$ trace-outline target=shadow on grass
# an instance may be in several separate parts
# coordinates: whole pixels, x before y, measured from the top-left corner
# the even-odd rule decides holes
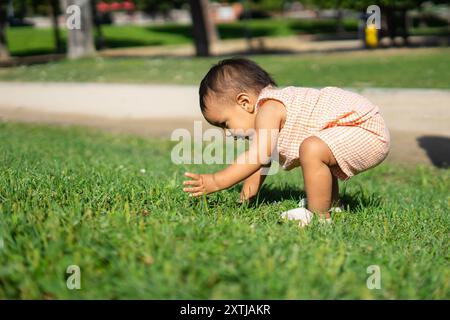
[[[172,35],[176,34],[177,35],[185,37],[187,39],[193,39],[192,26],[190,25],[160,25],[162,26],[157,26],[147,27],[146,30],[151,32],[166,33]]]
[[[336,32],[337,26],[336,21],[330,20],[322,20],[306,21],[302,21],[301,20],[297,21],[291,22],[289,27],[293,31],[300,33],[316,34],[317,33],[332,33]]]
[[[422,136],[417,139],[418,143],[421,148],[425,150],[433,165],[439,168],[450,168],[450,138],[441,136]]]
[[[361,188],[360,190],[351,193],[347,192],[341,193],[340,196],[341,203],[343,204],[345,210],[351,210],[349,211],[357,210],[365,208],[371,208],[380,207],[382,204],[382,199],[379,195],[371,193],[369,194]]]
[[[11,56],[20,58],[25,57],[33,56],[44,55],[56,54],[56,50],[53,48],[35,48],[31,49],[21,50],[16,51],[12,51]],[[66,50],[64,45],[64,51]]]
[[[274,36],[278,34],[274,28],[261,26],[255,27],[248,27],[248,28],[244,25],[222,25],[218,27],[218,32],[221,39],[229,39],[244,38],[247,36],[255,37]]]
[[[329,20],[309,21],[296,20],[289,23],[285,26],[286,30],[283,31],[281,26],[275,24],[270,20],[266,22],[262,21],[255,25],[251,23],[240,22],[232,24],[221,24],[217,25],[217,29],[220,39],[230,39],[245,38],[246,36],[257,37],[263,37],[280,35],[280,32],[295,34],[336,34],[337,22],[333,19]],[[174,34],[185,37],[187,39],[193,39],[192,27],[189,25],[163,25],[149,27],[146,29],[152,32],[166,33],[174,36]],[[357,32],[357,22],[349,22],[345,21],[343,24],[343,30],[347,32]]]
[[[247,26],[243,24],[234,25],[230,24],[223,25],[217,25],[217,31],[220,39],[233,39],[244,38],[248,35],[255,37],[269,36],[276,35],[276,30],[269,26]],[[189,40],[193,40],[192,26],[188,25],[168,25],[164,26],[156,26],[147,28],[148,31],[168,34],[181,36]]]
[[[119,39],[118,38],[114,39],[110,39],[106,38],[105,40],[104,47],[107,48],[121,48],[134,47],[151,46],[155,46],[162,45],[165,44],[161,41],[142,41],[123,38]]]
[[[268,186],[262,189],[257,199],[253,199],[248,205],[252,207],[256,207],[262,204],[268,204],[279,201],[288,200],[293,200],[297,202],[307,194],[303,190],[290,187],[285,188],[273,187]],[[375,194],[370,194],[361,187],[358,191],[349,192],[344,188],[340,190],[340,200],[343,205],[345,210],[351,210],[349,211],[358,210],[364,208],[378,207],[382,205],[381,197]]]

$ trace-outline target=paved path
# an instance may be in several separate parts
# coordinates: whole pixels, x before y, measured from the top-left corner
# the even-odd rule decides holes
[[[203,120],[198,106],[197,87],[187,86],[108,84],[35,83],[0,83],[0,118],[6,120],[68,124],[77,124],[117,131],[123,131],[146,135],[169,136],[173,129],[183,127],[193,130],[193,120]],[[444,162],[450,162],[450,90],[406,89],[365,89],[358,91],[379,106],[391,132],[392,148],[387,160],[394,162],[414,165],[419,163],[440,165]]]

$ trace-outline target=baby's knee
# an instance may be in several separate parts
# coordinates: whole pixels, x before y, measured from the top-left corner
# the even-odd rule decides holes
[[[304,166],[314,162],[321,162],[326,164],[330,166],[336,164],[333,156],[330,150],[324,141],[319,138],[315,136],[310,136],[304,140],[300,146],[299,151],[299,157],[300,165]]]

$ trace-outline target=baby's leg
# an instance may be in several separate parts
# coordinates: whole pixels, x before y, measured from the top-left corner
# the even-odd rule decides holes
[[[309,211],[319,214],[323,218],[330,218],[329,210],[331,206],[333,198],[333,177],[329,167],[337,165],[337,163],[331,151],[323,140],[317,137],[311,136],[304,140],[299,151],[299,158],[302,169],[308,206]]]
[[[332,178],[332,202],[331,206],[339,206],[340,202],[339,197],[339,186],[337,177],[333,175]]]

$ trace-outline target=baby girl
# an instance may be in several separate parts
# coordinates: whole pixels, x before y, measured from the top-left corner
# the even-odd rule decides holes
[[[227,130],[233,135],[252,139],[249,149],[238,157],[235,162],[223,170],[210,174],[184,173],[190,180],[184,181],[184,191],[195,197],[226,189],[244,180],[240,201],[246,201],[256,196],[265,178],[265,167],[269,166],[275,152],[282,167],[287,170],[300,166],[303,174],[306,199],[300,207],[281,213],[282,217],[291,220],[298,220],[300,226],[309,225],[315,213],[321,222],[331,222],[331,214],[341,210],[339,199],[338,179],[344,180],[380,164],[388,155],[390,144],[390,135],[377,106],[358,94],[333,87],[319,89],[296,87],[277,88],[275,82],[269,74],[253,61],[241,58],[234,58],[221,61],[212,67],[201,82],[199,91],[201,112],[209,123]]]

